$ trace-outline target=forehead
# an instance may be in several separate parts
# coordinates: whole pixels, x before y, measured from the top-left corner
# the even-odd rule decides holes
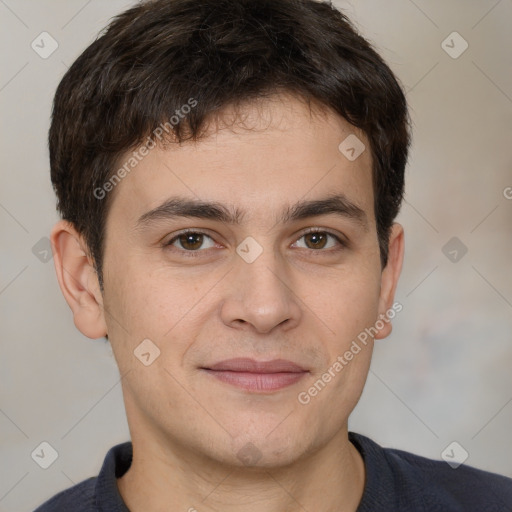
[[[368,140],[362,132],[329,109],[320,110],[314,103],[311,111],[305,103],[293,97],[281,95],[264,101],[254,102],[238,109],[227,108],[211,122],[205,135],[201,140],[156,147],[150,150],[116,186],[109,216],[122,215],[125,220],[134,223],[147,212],[163,203],[171,196],[224,204],[230,209],[238,211],[245,221],[256,219],[266,222],[282,217],[283,206],[295,204],[300,200],[323,198],[327,195],[342,194],[367,213],[370,221],[373,217],[372,164]],[[123,156],[117,166],[125,164],[132,156],[131,152]],[[353,160],[354,153],[349,146],[361,154]]]

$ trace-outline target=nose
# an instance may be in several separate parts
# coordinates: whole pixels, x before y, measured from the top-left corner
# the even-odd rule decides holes
[[[235,261],[233,270],[229,273],[228,280],[229,284],[225,290],[225,299],[222,306],[221,313],[223,322],[231,327],[250,329],[259,333],[266,334],[279,326],[286,330],[293,328],[299,323],[302,314],[301,303],[285,263],[272,249],[266,248],[255,260],[250,263],[237,255]]]

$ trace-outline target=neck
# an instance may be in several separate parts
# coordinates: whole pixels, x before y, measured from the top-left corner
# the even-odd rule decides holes
[[[212,512],[220,510],[227,512],[296,512],[304,510],[322,512],[355,512],[363,494],[365,478],[364,464],[361,455],[348,439],[348,433],[346,425],[324,446],[285,466],[250,468],[225,464],[183,446],[166,438],[148,435],[148,430],[144,430],[144,436],[132,430],[133,458],[130,468],[118,481],[118,487],[122,497],[131,512],[154,512],[173,509],[194,512]]]

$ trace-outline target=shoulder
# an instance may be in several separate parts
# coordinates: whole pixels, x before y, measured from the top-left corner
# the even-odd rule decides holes
[[[34,512],[58,512],[62,511],[71,512],[88,512],[95,511],[95,488],[97,477],[91,477],[67,489],[60,492],[38,507]]]
[[[500,512],[512,504],[512,479],[504,476],[479,469],[463,464],[453,469],[446,461],[431,459],[398,449],[384,448],[362,435],[350,433],[351,439],[362,454],[367,468],[367,475],[374,481],[379,480],[387,482],[388,491],[398,496],[397,503],[403,504],[413,503],[418,506],[422,506],[424,510],[439,510]],[[388,478],[383,478],[383,473],[387,474]]]
[[[463,464],[453,469],[446,461],[430,459],[397,449],[384,449],[387,458],[392,466],[397,469],[404,484],[410,484],[412,479],[422,486],[425,498],[430,497],[431,502],[450,503],[472,507],[475,511],[478,506],[490,512],[493,510],[500,511],[507,505],[512,505],[512,479],[493,473]]]
[[[100,511],[119,512],[128,512],[117,487],[116,479],[126,472],[131,465],[132,455],[132,442],[125,442],[110,448],[104,459],[101,469],[98,476],[89,478],[57,494],[37,508],[34,512],[96,512]]]

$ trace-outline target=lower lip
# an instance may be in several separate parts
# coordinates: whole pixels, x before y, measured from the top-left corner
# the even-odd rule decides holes
[[[208,369],[203,370],[222,381],[237,387],[250,391],[257,391],[261,392],[270,391],[276,391],[294,384],[304,377],[309,372],[263,373],[236,372],[234,371],[216,371]]]

